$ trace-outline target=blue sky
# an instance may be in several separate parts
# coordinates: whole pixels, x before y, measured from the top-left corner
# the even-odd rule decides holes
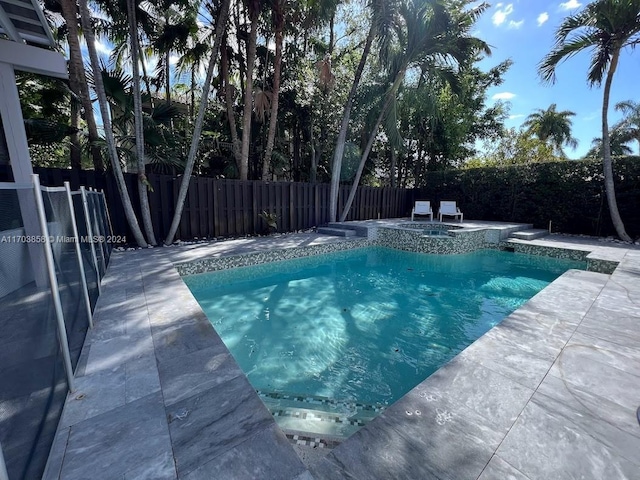
[[[527,116],[538,108],[547,108],[553,103],[557,104],[559,110],[569,110],[577,113],[573,118],[573,133],[579,142],[577,150],[565,149],[569,158],[580,158],[588,151],[593,138],[601,135],[602,87],[588,87],[586,80],[590,53],[582,53],[560,64],[556,71],[556,84],[544,84],[537,73],[537,65],[553,46],[554,33],[565,17],[582,9],[587,2],[583,0],[552,1],[538,0],[514,0],[505,2],[492,2],[491,6],[478,22],[474,34],[487,42],[492,48],[492,56],[482,62],[485,69],[509,58],[515,63],[505,75],[503,84],[489,91],[490,102],[500,99],[511,103],[510,117],[506,122],[506,127],[519,127]],[[640,101],[640,51],[625,50],[622,55],[612,85],[609,118],[610,126],[622,117],[613,107],[616,102],[627,100]],[[630,146],[637,152],[637,143]]]

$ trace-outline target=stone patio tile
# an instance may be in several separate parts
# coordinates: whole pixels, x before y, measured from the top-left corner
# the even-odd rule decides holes
[[[640,377],[640,348],[624,346],[582,333],[578,331],[573,335],[571,339],[567,344],[565,351],[571,349],[572,352],[578,354],[586,361],[603,363]]]
[[[640,318],[637,311],[626,314],[601,307],[594,306],[585,317],[581,324],[577,329],[577,332],[582,333],[617,344],[633,348],[640,348]]]
[[[123,475],[123,480],[177,480],[177,475],[172,455],[170,451],[161,454],[157,457],[143,464],[139,465],[128,471]]]
[[[171,455],[171,442],[167,426],[161,394],[158,392],[130,403],[101,415],[72,426],[65,457],[63,462],[61,477],[66,480],[109,479],[123,478],[125,474],[139,466],[144,468],[163,455]]]
[[[166,358],[159,362],[158,366],[165,402],[167,406],[212,388],[236,377],[243,375],[242,371],[221,341],[208,348],[202,349],[185,355]]]
[[[109,369],[105,369],[97,373],[75,378],[75,391],[68,394],[63,414],[58,428],[71,426],[118,408],[126,404],[126,369],[124,365],[119,365]]]
[[[241,480],[268,479],[273,480],[292,480],[304,472],[305,467],[282,432],[277,426],[274,425],[260,431],[242,443],[196,469],[182,478],[186,480],[208,480],[212,479]]]
[[[594,306],[602,308],[626,315],[640,315],[637,308],[640,307],[640,291],[632,290],[632,285],[636,282],[627,282],[623,285],[609,282],[595,301]]]
[[[207,461],[212,460],[245,441],[261,430],[273,424],[273,418],[244,376],[239,376],[215,387],[174,404],[167,411],[167,415],[170,420],[169,426],[178,473],[181,478],[191,472]]]
[[[416,479],[427,480],[438,480],[436,473],[443,464],[433,464],[436,452],[423,451],[421,442],[402,435],[382,417],[378,417],[336,448],[311,471],[315,477],[323,479],[322,469],[326,478],[342,478],[412,480]],[[442,459],[448,467],[457,473],[468,468],[469,463],[473,464],[475,459],[469,458],[470,453],[458,451],[452,457]],[[483,465],[488,461],[492,452],[486,451],[487,457]],[[327,471],[330,467],[337,476],[331,477],[331,470]],[[443,445],[443,450],[449,449],[448,445]],[[340,474],[345,471],[349,476]]]
[[[533,390],[539,385],[553,363],[553,359],[541,357],[537,354],[527,352],[515,345],[510,345],[490,335],[485,335],[479,339],[459,354],[458,358],[462,361],[475,362],[504,376],[517,382],[521,385]]]
[[[586,391],[604,398],[630,409],[638,409],[638,386],[640,382],[640,376],[632,374],[595,360],[598,356],[596,351],[589,348],[577,347],[571,348],[566,348],[558,358],[551,369],[549,374],[559,378]]]
[[[578,428],[564,417],[555,415],[544,406],[531,402],[527,406],[497,451],[498,456],[531,479],[543,479],[622,480],[640,479],[640,471],[638,467]]]
[[[364,480],[364,479],[351,474],[347,472],[341,467],[326,457],[325,457],[316,464],[311,466],[310,470],[312,474],[312,478],[316,480]]]
[[[64,428],[59,428],[54,439],[49,455],[48,461],[44,472],[42,476],[42,480],[58,480],[59,478],[70,432],[69,426]]]
[[[447,428],[451,427],[462,432],[462,437],[472,436],[495,449],[533,394],[533,390],[525,387],[516,382],[477,363],[456,358],[440,369],[380,415],[387,420],[399,431],[428,442],[430,448],[432,443],[443,443],[448,435]],[[443,439],[436,438],[441,434],[445,435]]]
[[[177,319],[174,323],[157,329],[153,328],[153,341],[155,345],[155,354],[160,363],[172,357],[179,357],[202,349],[209,348],[216,345],[220,342],[219,336],[215,332],[211,324],[201,311],[196,317],[185,317]]]
[[[85,369],[85,375],[95,374],[104,370],[110,370],[120,365],[146,357],[153,357],[154,347],[151,336],[147,333],[143,333],[132,335],[128,334],[102,341],[92,342],[89,352]]]
[[[300,474],[296,476],[293,480],[315,480],[314,478],[309,471],[305,471]]]
[[[551,414],[572,423],[577,428],[604,444],[619,455],[640,466],[640,429],[637,422],[635,410],[622,407],[615,403],[581,389],[552,376],[547,376],[531,401],[544,408]]]
[[[503,460],[498,455],[494,455],[491,460],[487,465],[478,480],[530,480],[528,477]]]
[[[129,362],[125,365],[126,372],[125,385],[126,402],[129,403],[161,389],[155,355],[143,357]]]

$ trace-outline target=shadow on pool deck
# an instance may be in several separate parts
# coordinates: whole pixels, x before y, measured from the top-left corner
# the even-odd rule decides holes
[[[640,478],[640,428],[634,414],[640,403],[640,250],[556,235],[529,243],[566,248],[578,248],[621,261],[613,275],[570,270],[321,460],[306,469],[204,315],[172,265],[199,258],[346,240],[311,233],[115,253],[96,309],[95,328],[88,334],[76,374],[77,390],[69,395],[45,475],[46,479],[303,479],[537,479],[560,478],[611,479]]]

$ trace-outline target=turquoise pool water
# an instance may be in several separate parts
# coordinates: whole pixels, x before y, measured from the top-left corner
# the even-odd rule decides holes
[[[383,405],[394,402],[568,269],[585,267],[585,263],[488,250],[462,255],[424,255],[383,248],[364,248],[355,250],[186,277],[184,279],[215,328],[255,388],[262,391],[326,397],[333,399]]]

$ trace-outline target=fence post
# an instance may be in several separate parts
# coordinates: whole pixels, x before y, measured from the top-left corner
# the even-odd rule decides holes
[[[89,321],[90,328],[93,328],[93,323],[91,307],[88,291],[87,283],[83,260],[80,245],[80,240],[77,228],[77,225],[75,217],[75,210],[73,206],[72,194],[71,193],[70,183],[68,181],[63,183],[66,190],[70,212],[73,234],[75,238],[75,248],[78,261],[82,285],[82,290]]]
[[[87,195],[85,187],[81,185],[80,189],[82,197],[83,208],[87,227],[87,233],[89,237],[89,241],[91,249],[94,266],[96,271],[98,290],[99,296],[101,293],[101,279],[94,242],[93,241],[93,230],[89,213],[88,206]]]
[[[56,275],[52,249],[48,229],[42,194],[38,174],[32,175],[37,208],[41,231],[44,238],[44,248],[49,280],[57,319],[60,347],[62,351],[69,389],[73,391],[74,378],[68,342],[61,301],[59,294],[59,288]]]

